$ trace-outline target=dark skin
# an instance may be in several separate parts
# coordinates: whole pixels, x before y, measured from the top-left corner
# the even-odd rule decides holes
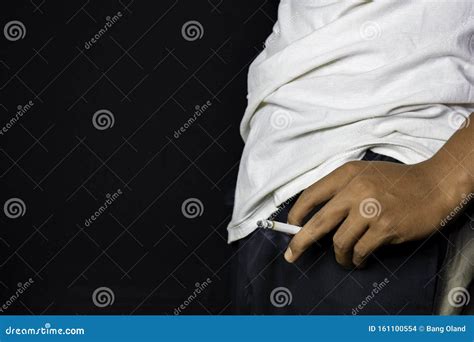
[[[329,233],[334,232],[333,242],[337,262],[345,267],[363,267],[367,258],[376,250],[387,244],[398,244],[409,241],[424,239],[441,229],[441,223],[466,196],[474,191],[474,112],[460,128],[433,157],[421,163],[410,165],[376,161],[355,161],[347,163],[312,185],[302,193],[288,215],[288,224],[301,225],[304,219],[316,205],[327,202],[321,210],[314,215],[292,239],[285,254],[285,259],[289,262],[294,262],[313,244]]]

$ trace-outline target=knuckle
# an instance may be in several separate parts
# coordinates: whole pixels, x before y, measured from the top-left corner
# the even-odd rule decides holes
[[[313,227],[315,226],[310,226],[309,228],[304,231],[304,235],[306,244],[311,244],[317,241],[317,230]]]
[[[289,245],[289,246],[293,252],[301,253],[305,250],[306,246],[309,246],[312,242],[312,234],[310,230],[304,229],[293,238]]]
[[[365,247],[363,246],[358,246],[356,245],[354,249],[354,251],[353,256],[354,254],[354,259],[360,261],[366,258],[367,256],[367,251]]]
[[[341,166],[341,171],[344,171],[342,172],[350,174],[352,175],[358,172],[359,170],[360,165],[360,161],[349,161]]]
[[[309,230],[316,230],[318,226],[319,227],[320,227],[325,224],[326,219],[324,214],[323,210],[321,210],[315,214],[307,223]]]
[[[333,238],[333,242],[335,249],[336,250],[343,253],[348,252],[350,248],[348,243],[343,239],[335,235]]]
[[[321,213],[316,214],[312,223],[312,228],[313,226],[315,230],[317,226],[318,227],[325,226],[327,223],[327,219],[328,219],[325,214],[324,216],[323,213]]]
[[[377,186],[371,181],[367,179],[364,179],[362,183],[363,187],[363,192],[368,195],[373,196],[377,193]]]
[[[350,187],[355,193],[360,194],[364,192],[367,188],[367,187],[363,178],[361,177],[357,177],[351,182]]]
[[[312,189],[312,187],[317,183],[314,183],[307,188],[299,195],[297,200],[296,203],[301,202],[307,201],[310,196]]]
[[[293,224],[297,224],[298,222],[298,217],[295,211],[292,208],[288,214],[287,219],[288,223]]]
[[[391,231],[393,226],[393,220],[389,217],[387,215],[383,215],[378,219],[377,224],[378,227],[381,231],[386,232],[386,233]]]
[[[351,186],[354,191],[358,194],[366,197],[368,196],[372,196],[377,193],[377,188],[373,181],[366,177],[358,177],[352,182]]]

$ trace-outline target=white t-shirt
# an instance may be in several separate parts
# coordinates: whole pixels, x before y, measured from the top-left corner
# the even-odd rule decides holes
[[[246,142],[240,165],[232,220],[228,226],[229,242],[245,237],[256,229],[256,221],[272,214],[280,204],[348,161],[362,158],[367,149],[392,157],[408,164],[417,163],[431,157],[450,137],[474,109],[474,1],[352,1],[282,0],[279,6],[278,19],[264,49],[250,67],[248,78],[248,105],[241,124],[241,135]]]

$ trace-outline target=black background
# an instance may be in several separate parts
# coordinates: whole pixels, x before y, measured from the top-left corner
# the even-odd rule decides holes
[[[186,314],[231,314],[229,267],[233,250],[227,244],[226,226],[231,216],[232,195],[243,145],[238,129],[246,104],[246,79],[249,64],[262,48],[276,17],[277,1],[188,0],[132,1],[1,1],[1,29],[12,20],[20,20],[27,30],[24,39],[9,41],[1,34],[0,74],[0,126],[4,126],[15,114],[17,106],[33,101],[34,106],[0,137],[0,205],[11,198],[20,198],[26,205],[25,215],[12,220],[0,212],[0,306],[30,277],[35,281],[4,313],[11,314],[171,314],[195,290],[195,284],[211,279],[213,283],[181,313]],[[96,307],[91,298],[94,290],[103,286],[110,288],[116,297],[113,304],[103,308]],[[101,109],[112,111],[115,121],[113,128],[97,130],[92,123],[92,114]],[[191,220],[183,216],[181,205],[187,198],[198,198],[203,204],[203,214]],[[88,228],[84,223],[117,188],[124,193]],[[180,29],[190,20],[197,20],[203,27],[202,38],[192,41],[184,39]],[[112,16],[119,11],[124,15],[88,50],[84,45],[105,25],[107,16]],[[173,135],[193,114],[196,106],[201,106],[209,101],[213,104],[177,139]]]

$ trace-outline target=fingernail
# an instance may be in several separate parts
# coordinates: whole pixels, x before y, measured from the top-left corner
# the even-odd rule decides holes
[[[292,263],[293,261],[293,254],[290,247],[288,247],[284,255],[285,260],[288,262]]]

